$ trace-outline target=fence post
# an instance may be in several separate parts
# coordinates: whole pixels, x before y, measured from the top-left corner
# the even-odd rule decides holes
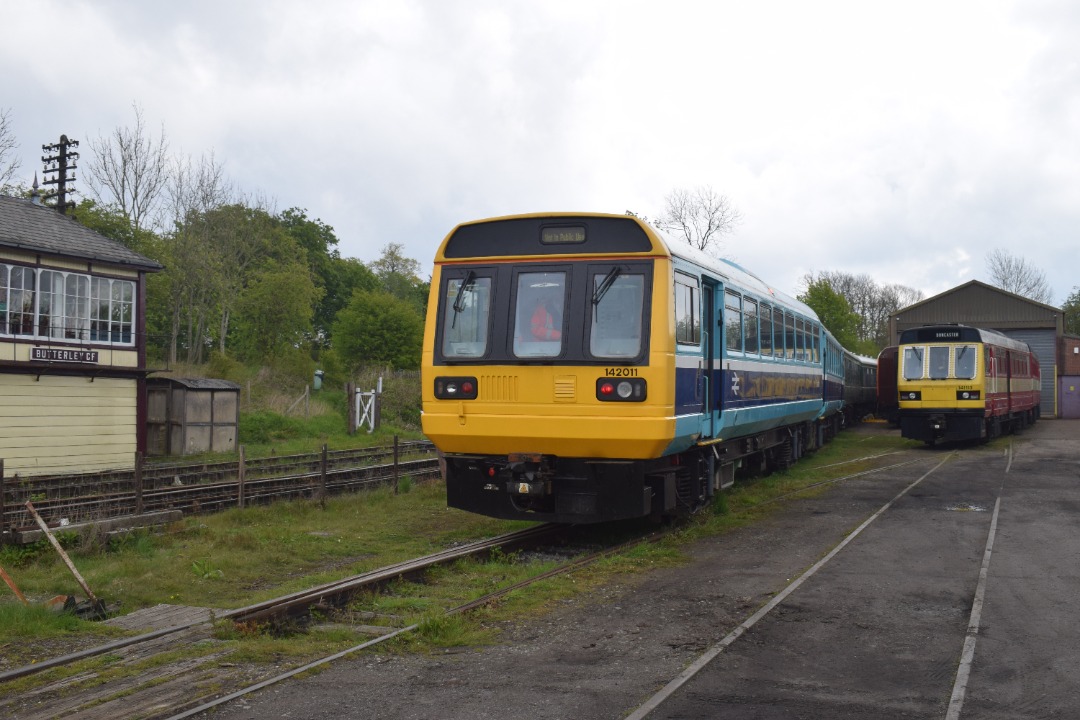
[[[135,503],[135,511],[136,515],[142,514],[144,509],[143,500],[143,481],[142,477],[143,461],[143,456],[141,451],[136,451],[135,456],[134,483]]]
[[[356,399],[355,394],[355,386],[351,381],[346,383],[345,390],[348,402],[348,434],[352,435],[356,433],[357,427]]]
[[[238,467],[237,471],[238,483],[238,507],[242,509],[245,507],[246,496],[245,473],[246,475],[245,455],[244,446],[240,445],[238,449]]]
[[[6,510],[5,505],[5,495],[6,491],[4,477],[4,460],[0,457],[0,543],[2,543],[3,534],[8,529],[5,521]]]
[[[399,439],[396,434],[393,439],[393,473],[394,493],[396,496],[399,492]]]
[[[327,459],[328,453],[327,444],[323,444],[322,448],[320,468],[320,507],[325,510],[325,504],[327,492]]]
[[[380,375],[377,382],[377,387],[374,391],[375,394],[373,400],[373,419],[371,427],[373,432],[381,426],[381,397],[383,390],[383,377]]]

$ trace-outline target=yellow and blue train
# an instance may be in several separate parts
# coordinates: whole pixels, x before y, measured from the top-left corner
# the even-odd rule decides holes
[[[1006,432],[1018,432],[1037,421],[1041,411],[1041,372],[1037,356],[1027,344],[996,331],[956,324],[932,325],[904,330],[899,339],[897,376],[898,416],[902,436],[932,445],[938,442],[991,439]]]
[[[671,516],[693,511],[733,481],[737,470],[754,473],[784,468],[831,437],[849,419],[873,410],[876,395],[875,360],[848,354],[822,326],[812,309],[734,264],[707,256],[686,244],[668,242],[648,224],[633,216],[597,214],[528,214],[463,223],[450,232],[436,253],[422,357],[424,431],[442,453],[449,506],[497,517],[583,524],[644,516]]]

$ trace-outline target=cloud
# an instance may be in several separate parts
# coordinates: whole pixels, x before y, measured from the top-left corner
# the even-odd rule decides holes
[[[911,2],[901,7],[851,1],[752,3],[684,0],[516,3],[481,0],[324,2],[314,6],[276,0],[142,5],[119,0],[41,1],[7,7],[0,64],[23,153],[23,171],[40,167],[36,148],[66,133],[83,141],[133,122],[132,103],[141,106],[149,129],[163,124],[174,151],[197,155],[212,152],[243,191],[273,198],[280,209],[297,205],[337,229],[343,254],[371,261],[388,242],[399,242],[426,267],[442,237],[458,222],[490,215],[541,210],[635,211],[655,217],[671,189],[708,184],[731,199],[745,219],[727,245],[735,260],[790,293],[808,270],[846,270],[921,289],[929,295],[983,274],[984,252],[996,246],[1018,252],[1046,271],[1060,300],[1072,289],[1080,177],[1080,64],[1074,40],[1080,30],[1080,10],[1061,2]],[[67,62],[44,56],[41,38],[59,23],[80,30],[65,37]]]

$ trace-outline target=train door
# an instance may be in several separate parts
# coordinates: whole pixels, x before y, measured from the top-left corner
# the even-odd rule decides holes
[[[719,426],[719,414],[720,406],[719,399],[721,395],[719,378],[716,372],[716,366],[720,335],[717,329],[716,312],[714,299],[716,295],[714,286],[705,280],[702,287],[702,322],[703,334],[702,341],[704,353],[704,413],[701,431],[703,437],[713,438]]]

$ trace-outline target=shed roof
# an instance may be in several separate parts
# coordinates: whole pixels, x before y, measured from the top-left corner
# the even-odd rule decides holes
[[[1043,303],[1034,300],[982,282],[977,280],[970,281],[901,309],[897,313],[904,312],[940,301],[950,296],[964,293],[969,290],[977,288],[1003,296],[1017,302],[1034,306],[1055,312],[1060,312],[1059,308]]]
[[[24,199],[0,195],[0,246],[36,253],[49,254],[133,267],[148,271],[157,271],[163,268],[161,264],[129,249],[117,242],[83,226],[71,218],[57,212],[53,209]]]
[[[974,326],[998,329],[1053,328],[1059,333],[1063,328],[1063,312],[1058,308],[1007,291],[976,280],[972,280],[934,296],[898,310],[890,316],[890,322],[895,324],[896,332],[919,325],[957,322]]]
[[[147,380],[148,384],[156,384],[161,385],[170,383],[182,386],[188,389],[197,390],[230,390],[239,391],[242,387],[234,382],[219,379],[199,378],[163,377],[151,378]]]

